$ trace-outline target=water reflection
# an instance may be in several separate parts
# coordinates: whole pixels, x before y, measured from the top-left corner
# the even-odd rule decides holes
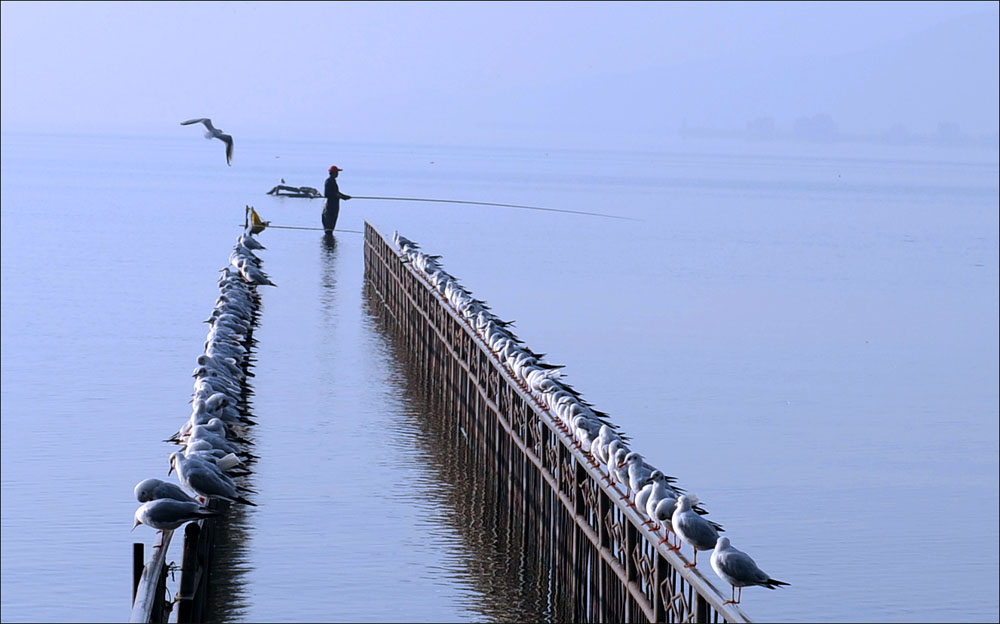
[[[435,485],[424,487],[428,505],[438,511],[441,524],[460,538],[463,547],[445,555],[449,564],[441,571],[459,586],[472,586],[463,606],[476,616],[472,619],[490,621],[572,621],[571,604],[555,602],[550,585],[550,566],[545,544],[539,546],[532,530],[526,530],[518,517],[508,513],[505,500],[497,499],[498,487],[475,461],[462,433],[437,402],[430,399],[429,389],[423,384],[406,347],[385,322],[381,300],[366,287],[363,294],[363,309],[384,338],[396,381],[407,408],[404,413],[407,427],[414,431],[406,436],[420,456],[420,464],[429,473],[420,483]]]
[[[227,622],[244,620],[249,604],[250,595],[247,576],[252,570],[249,553],[251,533],[247,506],[235,504],[230,506],[225,517],[225,522],[216,522],[215,544],[211,565],[211,577],[206,598],[204,620],[208,622]],[[245,485],[252,486],[252,482],[244,481]]]
[[[336,316],[335,306],[337,281],[336,276],[337,248],[337,239],[331,232],[324,232],[320,249],[321,253],[320,264],[322,273],[321,277],[320,306],[323,311],[325,318],[329,319]]]

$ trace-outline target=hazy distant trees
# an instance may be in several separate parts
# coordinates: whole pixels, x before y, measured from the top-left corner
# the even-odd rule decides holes
[[[842,141],[883,143],[897,145],[928,145],[951,146],[964,145],[997,146],[1000,141],[998,134],[975,136],[963,132],[958,123],[951,121],[940,121],[934,131],[921,133],[912,132],[903,123],[897,123],[886,129],[865,134],[853,134],[842,131],[834,118],[827,112],[796,118],[790,127],[781,125],[772,115],[761,115],[748,120],[742,130],[696,127],[683,120],[678,133],[683,138],[741,138],[757,141],[797,141],[826,143]]]
[[[793,134],[795,138],[811,141],[830,142],[838,139],[838,128],[837,124],[829,114],[822,113],[818,113],[810,117],[801,117],[796,120],[793,127]]]

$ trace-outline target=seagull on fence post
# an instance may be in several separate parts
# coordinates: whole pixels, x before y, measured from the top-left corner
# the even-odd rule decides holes
[[[745,553],[731,546],[729,538],[719,537],[711,559],[711,566],[720,578],[731,585],[733,590],[733,596],[725,604],[740,604],[742,588],[748,586],[762,586],[773,590],[781,586],[787,586],[789,583],[771,578],[767,573],[760,569],[752,558]],[[739,589],[739,597],[735,594]]]
[[[181,125],[189,125],[201,123],[205,126],[207,130],[204,136],[208,139],[216,138],[222,141],[226,144],[226,155],[227,165],[231,165],[231,161],[233,153],[233,138],[229,135],[214,127],[210,118],[198,118],[181,122]]]
[[[695,567],[697,563],[697,551],[702,550],[707,551],[715,548],[719,537],[718,533],[724,530],[721,526],[709,520],[703,518],[692,509],[692,504],[689,497],[682,494],[678,499],[671,520],[673,531],[682,541],[692,546],[694,553],[693,561],[684,565],[687,567]]]

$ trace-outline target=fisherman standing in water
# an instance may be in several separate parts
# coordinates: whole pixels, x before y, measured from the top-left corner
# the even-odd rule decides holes
[[[322,220],[323,226],[327,234],[331,234],[335,227],[339,214],[339,203],[341,199],[348,200],[352,197],[340,192],[336,179],[341,169],[336,166],[329,167],[329,176],[325,183],[324,195],[326,198],[325,206],[322,215]]]

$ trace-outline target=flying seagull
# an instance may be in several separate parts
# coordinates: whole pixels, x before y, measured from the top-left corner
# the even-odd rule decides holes
[[[229,135],[214,127],[210,118],[199,118],[181,122],[181,125],[189,125],[199,123],[203,123],[207,130],[204,136],[208,139],[216,138],[226,143],[226,153],[227,165],[230,165],[233,152],[233,138]]]

